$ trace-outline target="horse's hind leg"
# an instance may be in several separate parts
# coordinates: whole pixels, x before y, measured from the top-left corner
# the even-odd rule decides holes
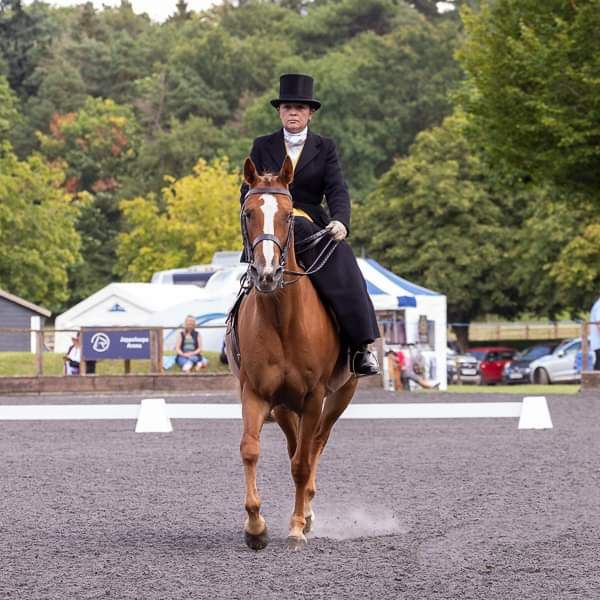
[[[260,514],[260,499],[256,485],[256,469],[260,451],[260,433],[265,419],[269,412],[269,404],[253,392],[246,383],[242,389],[242,403],[243,433],[240,448],[241,457],[243,462],[246,482],[246,492],[245,507],[248,515],[244,527],[246,544],[252,549],[257,550],[263,549],[269,543],[265,519]]]
[[[296,451],[298,439],[298,432],[299,418],[297,414],[282,405],[279,405],[272,410],[272,413],[277,423],[282,430],[286,437],[289,458],[292,459]]]
[[[315,516],[312,507],[312,501],[316,493],[316,483],[317,471],[320,458],[329,438],[331,432],[334,425],[350,403],[355,393],[358,382],[358,378],[352,377],[339,389],[335,392],[327,397],[324,404],[323,411],[315,437],[312,448],[311,465],[311,472],[309,481],[307,487],[307,521],[305,527],[305,532],[309,532],[313,528]]]

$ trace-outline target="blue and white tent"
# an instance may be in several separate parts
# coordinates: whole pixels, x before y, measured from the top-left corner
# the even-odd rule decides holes
[[[422,287],[404,279],[386,269],[375,260],[358,258],[358,263],[367,283],[368,291],[376,311],[401,311],[404,322],[407,343],[418,343],[418,325],[420,317],[425,316],[429,322],[433,323],[433,348],[428,352],[435,367],[433,376],[440,384],[441,390],[446,388],[446,345],[447,341],[446,322],[446,297],[442,294]],[[225,329],[225,317],[234,302],[239,288],[240,278],[245,271],[245,265],[238,264],[218,271],[209,279],[206,287],[201,290],[202,298],[193,298],[170,305],[149,315],[144,324],[150,326],[161,326],[175,329],[181,326],[186,316],[190,314],[195,316],[203,338],[204,349],[216,351],[220,350]],[[165,348],[170,349],[174,344],[175,336],[168,332],[165,338]]]
[[[418,343],[419,337],[418,330],[419,318],[425,316],[427,320],[433,323],[433,341],[431,351],[434,367],[434,378],[440,382],[440,389],[446,389],[447,313],[447,303],[446,296],[413,283],[386,269],[373,259],[365,258],[358,258],[358,264],[367,283],[368,291],[376,311],[385,311],[402,310],[404,315],[406,338],[406,343]]]

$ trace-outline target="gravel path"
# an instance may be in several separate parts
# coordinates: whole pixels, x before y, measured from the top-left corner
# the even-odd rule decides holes
[[[596,599],[600,597],[599,514],[600,397],[581,395],[548,397],[555,429],[548,431],[518,431],[516,419],[425,421],[343,421],[338,423],[322,464],[316,503],[316,529],[305,551],[294,553],[285,549],[286,528],[292,505],[292,487],[283,435],[274,424],[265,426],[258,482],[273,543],[259,554],[247,549],[242,539],[244,485],[238,450],[240,421],[175,421],[173,434],[134,434],[132,421],[0,423],[0,454],[3,489],[0,498],[0,598],[25,600],[113,598],[119,600],[345,598],[431,600],[470,599],[535,600]],[[411,396],[412,400],[495,401],[519,397],[426,395]],[[365,389],[356,401],[398,401],[398,396]],[[1,403],[40,403],[40,397],[2,398]],[[65,398],[51,397],[49,403],[63,403]],[[235,401],[224,394],[221,401]]]

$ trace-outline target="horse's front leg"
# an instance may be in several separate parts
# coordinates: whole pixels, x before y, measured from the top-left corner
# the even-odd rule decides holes
[[[314,438],[321,416],[323,393],[320,389],[306,400],[300,420],[298,442],[291,464],[291,469],[296,489],[294,511],[291,519],[288,540],[288,548],[296,550],[301,549],[306,543],[306,538],[304,534],[308,502],[307,493],[307,487],[312,469],[312,449]]]
[[[256,485],[257,464],[260,452],[260,433],[265,420],[270,410],[269,403],[261,398],[246,384],[242,387],[242,403],[243,433],[240,446],[240,451],[245,473],[246,485],[246,492],[245,507],[248,515],[244,525],[245,541],[248,546],[255,550],[263,549],[269,542],[265,520],[260,514],[260,499]]]

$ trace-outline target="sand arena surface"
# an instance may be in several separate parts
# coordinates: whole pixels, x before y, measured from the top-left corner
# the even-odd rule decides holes
[[[548,431],[518,431],[516,419],[397,421],[339,421],[322,462],[315,505],[316,527],[304,552],[290,553],[284,545],[294,495],[283,435],[275,424],[265,426],[258,480],[272,543],[259,554],[246,548],[242,537],[244,486],[239,454],[241,421],[175,421],[172,434],[134,434],[134,421],[74,422],[1,422],[0,454],[2,458],[0,598],[27,600],[112,598],[154,600],[189,599],[387,598],[420,599],[591,599],[600,598],[600,475],[600,398],[590,395],[547,397],[555,429]],[[361,391],[356,401],[515,401],[518,397],[483,395],[414,394],[400,397],[380,391]],[[139,397],[52,397],[0,398],[0,403],[137,402]],[[234,401],[233,396],[211,394],[205,401]],[[195,400],[170,397],[167,402]]]

